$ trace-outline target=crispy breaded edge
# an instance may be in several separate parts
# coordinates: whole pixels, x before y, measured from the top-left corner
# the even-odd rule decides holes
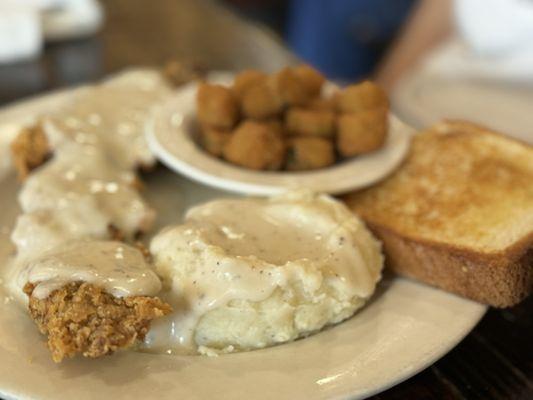
[[[30,172],[44,163],[51,156],[51,150],[46,136],[40,124],[37,124],[31,127],[27,127],[22,129],[11,143],[11,154],[13,163],[17,171],[19,180],[24,181]]]
[[[178,88],[192,81],[203,79],[207,73],[206,70],[199,65],[194,63],[175,60],[168,60],[163,66],[160,71],[163,77],[171,87]]]
[[[30,283],[25,284],[24,291],[29,296],[29,311],[32,318],[37,325],[41,333],[47,336],[47,344],[53,359],[56,363],[79,354],[91,358],[95,358],[112,354],[118,350],[131,347],[138,341],[143,340],[148,331],[152,320],[170,313],[172,308],[157,297],[139,296],[118,298],[89,283],[73,282],[51,293],[47,298],[41,299],[32,296],[34,285]]]

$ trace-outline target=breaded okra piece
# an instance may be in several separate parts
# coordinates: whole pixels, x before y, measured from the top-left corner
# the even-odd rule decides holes
[[[249,88],[266,80],[267,76],[264,72],[252,69],[248,69],[243,71],[236,75],[233,85],[232,89],[235,95],[238,99],[242,99],[243,95]]]
[[[224,158],[230,162],[243,167],[259,170],[275,170],[280,169],[283,164],[285,156],[285,145],[281,137],[272,126],[252,121],[245,121],[239,125],[224,148]]]
[[[280,97],[272,83],[266,78],[262,78],[250,84],[248,88],[244,91],[240,99],[241,110],[244,117],[254,119],[264,119],[276,117],[283,111],[283,104]]]
[[[225,129],[232,129],[237,122],[239,115],[238,103],[230,89],[223,86],[204,83],[199,85],[197,93],[197,112],[200,123],[214,128]]]
[[[286,167],[287,170],[298,171],[322,168],[332,165],[335,161],[335,156],[333,143],[329,140],[316,137],[295,137],[289,139],[288,143]]]
[[[325,111],[311,110],[300,108],[290,108],[286,115],[285,126],[289,134],[294,135],[324,137],[333,137],[335,133],[335,114],[331,111]]]
[[[284,106],[295,106],[304,105],[310,98],[306,84],[300,76],[291,68],[286,67],[270,77],[271,82],[281,101]]]
[[[210,127],[205,127],[200,130],[199,136],[199,141],[201,146],[209,153],[217,157],[222,156],[223,149],[226,144],[229,140],[231,136],[231,131],[212,128]]]
[[[337,95],[336,95],[325,98],[319,97],[311,99],[305,106],[306,109],[321,111],[327,111],[336,112],[337,106]]]
[[[371,110],[376,108],[387,109],[389,105],[387,96],[383,89],[374,83],[369,81],[364,81],[364,82],[346,87],[346,88],[338,93],[337,98],[337,102],[338,110],[343,113],[354,113]]]
[[[338,118],[337,141],[337,149],[342,156],[347,157],[367,153],[379,149],[385,142],[388,131],[388,115],[387,110],[378,108],[373,110],[365,111],[352,114],[343,114]]]
[[[315,69],[308,65],[303,64],[293,68],[294,73],[298,76],[305,87],[307,92],[307,96],[314,97],[320,96],[323,84],[326,80],[324,76],[319,72]]]

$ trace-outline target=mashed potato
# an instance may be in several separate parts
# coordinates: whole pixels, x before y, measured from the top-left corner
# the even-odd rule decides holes
[[[167,228],[153,239],[150,247],[157,271],[170,291],[167,299],[174,307],[174,314],[154,325],[148,336],[147,347],[159,350],[181,351],[186,350],[208,354],[262,348],[296,339],[348,318],[370,298],[381,275],[383,260],[379,243],[366,228],[363,223],[342,204],[329,196],[312,194],[308,192],[292,192],[268,200],[258,199],[218,200],[195,207],[187,213],[184,224]]]

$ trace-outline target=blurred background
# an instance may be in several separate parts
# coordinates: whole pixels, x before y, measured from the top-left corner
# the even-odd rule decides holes
[[[485,124],[526,141],[533,141],[533,117],[530,111],[533,104],[533,2],[527,0],[169,0],[0,0],[0,103],[6,103],[47,90],[92,81],[124,68],[142,65],[161,66],[171,59],[198,65],[206,70],[256,68],[272,71],[287,65],[304,61],[313,65],[334,81],[343,84],[369,78],[377,80],[390,94],[393,110],[407,122],[420,128],[442,118],[462,118]]]

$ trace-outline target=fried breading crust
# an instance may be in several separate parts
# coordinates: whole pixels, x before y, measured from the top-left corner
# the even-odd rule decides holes
[[[250,121],[245,121],[236,129],[225,146],[223,152],[224,158],[234,164],[251,169],[260,170],[276,170],[280,168],[284,162],[286,149],[283,141],[275,127],[270,123],[262,123]]]
[[[46,299],[39,299],[32,296],[34,285],[30,283],[25,284],[24,291],[29,296],[29,307],[30,315],[37,325],[41,333],[48,336],[47,345],[52,354],[52,359],[57,363],[61,362],[65,357],[72,357],[79,353],[86,357],[94,358],[111,354],[120,349],[130,347],[138,340],[144,339],[152,320],[165,315],[171,312],[171,307],[156,297],[137,296],[124,298],[117,298],[105,292],[100,288],[87,283],[75,282],[54,291]]]
[[[11,143],[11,152],[14,166],[17,170],[19,179],[23,181],[27,176],[31,170],[36,168],[45,162],[50,155],[50,149],[47,138],[41,126],[39,124],[32,127],[24,128]]]
[[[296,137],[290,139],[288,146],[288,152],[286,162],[286,169],[292,171],[310,170],[314,169],[323,168],[334,164],[335,160],[335,156],[333,143],[329,140],[317,137]]]
[[[239,107],[236,99],[232,91],[225,86],[202,83],[198,85],[197,98],[197,111],[199,120],[202,124],[213,128],[224,129],[232,129],[237,122],[239,115]]]
[[[174,87],[179,87],[191,81],[203,78],[205,72],[201,66],[191,63],[180,61],[173,60],[166,63],[162,70],[163,77]]]

